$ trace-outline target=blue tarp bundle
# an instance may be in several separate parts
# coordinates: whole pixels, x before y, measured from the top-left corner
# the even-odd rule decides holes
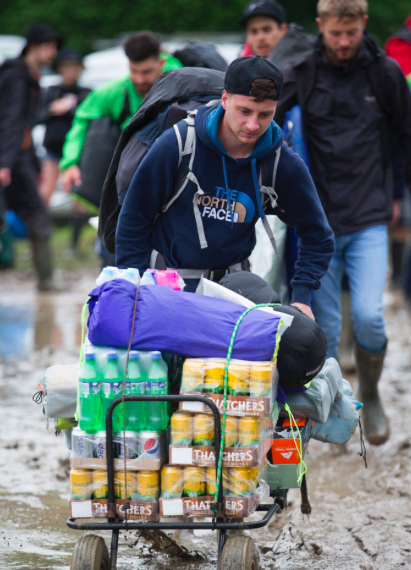
[[[158,350],[186,357],[213,357],[226,358],[228,349],[235,324],[246,308],[230,302],[195,294],[175,291],[169,287],[142,285],[139,290],[132,348],[139,350]],[[89,302],[88,336],[92,344],[117,348],[127,348],[130,341],[136,286],[124,279],[115,279],[91,290]],[[235,342],[232,358],[255,361],[267,361],[273,359],[279,337],[277,333],[282,319],[258,310],[253,310],[245,317],[239,328]]]

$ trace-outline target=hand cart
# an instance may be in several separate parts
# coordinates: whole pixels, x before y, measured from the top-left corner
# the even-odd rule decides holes
[[[258,529],[267,525],[275,513],[280,514],[286,506],[287,490],[269,491],[274,500],[273,504],[259,505],[256,510],[265,513],[261,520],[246,522],[233,522],[224,518],[223,507],[223,485],[221,477],[218,493],[218,514],[208,522],[193,522],[179,521],[161,522],[121,520],[117,517],[115,505],[112,416],[115,407],[125,401],[135,401],[200,402],[209,406],[214,416],[215,430],[215,449],[220,450],[221,434],[220,414],[217,407],[211,400],[199,395],[140,395],[119,397],[112,402],[107,411],[106,422],[107,452],[108,502],[108,522],[78,522],[74,519],[68,517],[67,526],[72,529],[90,531],[112,531],[110,557],[104,538],[94,535],[85,535],[77,541],[73,555],[70,570],[117,570],[118,539],[120,530],[158,530],[197,529],[218,531],[218,570],[258,570],[258,552],[251,537],[239,534],[227,537],[227,530],[237,531]],[[216,451],[216,470],[218,467],[218,455]]]

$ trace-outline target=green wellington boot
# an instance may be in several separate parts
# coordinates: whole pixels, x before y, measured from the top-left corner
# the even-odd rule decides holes
[[[380,445],[386,442],[389,436],[389,424],[384,412],[378,391],[377,385],[381,375],[386,349],[377,353],[366,351],[356,343],[355,350],[359,383],[359,398],[363,405],[363,411],[362,415],[364,424],[364,430],[365,436],[369,443],[375,445]]]
[[[38,281],[38,290],[44,292],[53,292],[64,291],[65,289],[64,285],[58,282],[55,277],[53,271],[53,255],[51,245],[49,240],[32,240],[31,243],[33,254],[33,259]]]

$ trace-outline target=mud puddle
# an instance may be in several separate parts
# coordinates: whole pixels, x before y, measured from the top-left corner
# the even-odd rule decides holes
[[[359,454],[360,444],[358,434],[344,449],[311,441],[308,459],[308,485],[312,514],[308,519],[301,514],[299,490],[289,492],[290,508],[267,527],[251,534],[261,550],[261,567],[265,570],[335,569],[340,570],[390,570],[411,567],[411,424],[410,420],[411,398],[409,383],[411,378],[410,317],[392,296],[387,294],[385,298],[388,333],[390,340],[387,362],[381,384],[391,422],[392,436],[388,443],[379,448],[367,447],[368,470]],[[68,364],[77,362],[81,335],[80,312],[87,293],[93,286],[92,276],[80,276],[70,281],[70,292],[53,295],[36,295],[31,282],[16,281],[2,286],[0,298],[0,395],[2,402],[0,423],[0,569],[68,570],[75,542],[81,533],[67,528],[69,482],[68,477],[68,451],[62,436],[56,437],[52,424],[47,431],[46,420],[32,398],[47,367],[56,363]],[[134,569],[161,570],[178,568],[211,570],[216,568],[216,533],[181,531],[177,540],[189,550],[201,553],[205,559],[185,562],[168,558],[162,554],[150,552],[150,544],[131,532],[120,535],[119,570]],[[15,354],[5,353],[4,328],[9,331]],[[102,533],[108,543],[110,533]]]

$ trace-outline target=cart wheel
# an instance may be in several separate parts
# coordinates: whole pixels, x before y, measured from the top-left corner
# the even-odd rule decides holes
[[[221,570],[259,570],[259,554],[253,540],[247,536],[238,535],[233,537],[228,538],[224,546],[222,557]]]
[[[71,562],[70,570],[109,570],[109,557],[106,544],[103,538],[95,535],[87,535],[80,538],[77,542],[75,546]]]

